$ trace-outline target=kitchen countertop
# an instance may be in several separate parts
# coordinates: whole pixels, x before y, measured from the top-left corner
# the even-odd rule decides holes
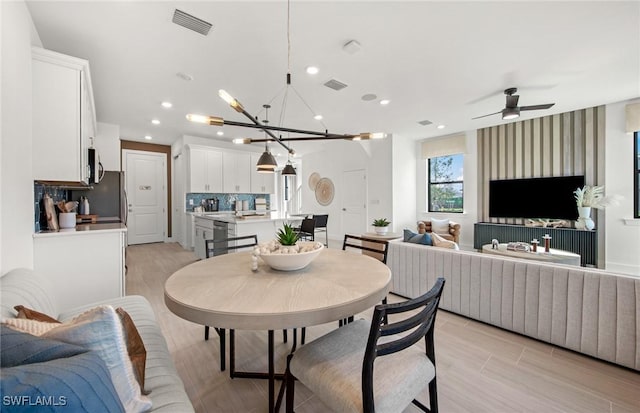
[[[229,211],[211,212],[199,213],[187,211],[187,214],[191,214],[197,217],[211,220],[227,222],[233,224],[256,223],[264,222],[295,221],[301,221],[304,217],[294,216],[283,216],[277,212],[268,212],[262,217],[251,216],[244,218],[235,216],[234,211]],[[254,211],[242,211],[243,213],[252,212]]]
[[[95,224],[77,224],[75,228],[61,229],[58,231],[41,231],[33,235],[34,238],[57,236],[68,236],[79,235],[94,234],[98,232],[127,232],[127,226],[121,223],[97,223]]]

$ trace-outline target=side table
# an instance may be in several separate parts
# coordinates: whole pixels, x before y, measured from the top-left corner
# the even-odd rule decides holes
[[[362,238],[379,240],[388,241],[403,238],[402,234],[393,233],[389,233],[382,235],[375,233],[368,232],[360,235]],[[381,261],[384,255],[364,250],[363,249],[362,254],[370,256],[375,258]],[[367,242],[363,242],[363,246],[379,250],[383,248],[380,244],[372,242]]]

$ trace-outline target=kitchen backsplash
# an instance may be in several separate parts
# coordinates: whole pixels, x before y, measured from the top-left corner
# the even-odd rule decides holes
[[[44,213],[44,208],[42,204],[43,195],[48,193],[52,197],[54,204],[60,201],[69,199],[69,191],[59,187],[46,185],[34,182],[34,228],[35,232],[48,229],[46,216]]]
[[[249,210],[255,210],[255,198],[266,198],[267,209],[270,209],[270,195],[266,194],[235,194],[203,193],[186,193],[186,211],[193,211],[194,206],[199,206],[204,199],[217,198],[219,203],[218,208],[219,211],[231,211],[235,210],[234,206],[236,201],[249,201]],[[190,204],[190,200],[193,200],[193,205]]]

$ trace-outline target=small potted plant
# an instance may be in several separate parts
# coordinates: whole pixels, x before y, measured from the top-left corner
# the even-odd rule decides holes
[[[382,218],[380,219],[375,219],[372,224],[376,233],[376,234],[381,235],[387,234],[390,223],[386,218]]]

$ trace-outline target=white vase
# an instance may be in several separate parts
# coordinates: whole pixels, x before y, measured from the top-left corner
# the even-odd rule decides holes
[[[385,235],[388,231],[388,226],[383,226],[385,227],[374,227],[375,233],[379,235]]]
[[[590,215],[591,211],[591,207],[577,207],[578,211],[579,217],[576,223],[576,228],[579,229],[593,230],[595,227],[595,222],[591,219]]]

